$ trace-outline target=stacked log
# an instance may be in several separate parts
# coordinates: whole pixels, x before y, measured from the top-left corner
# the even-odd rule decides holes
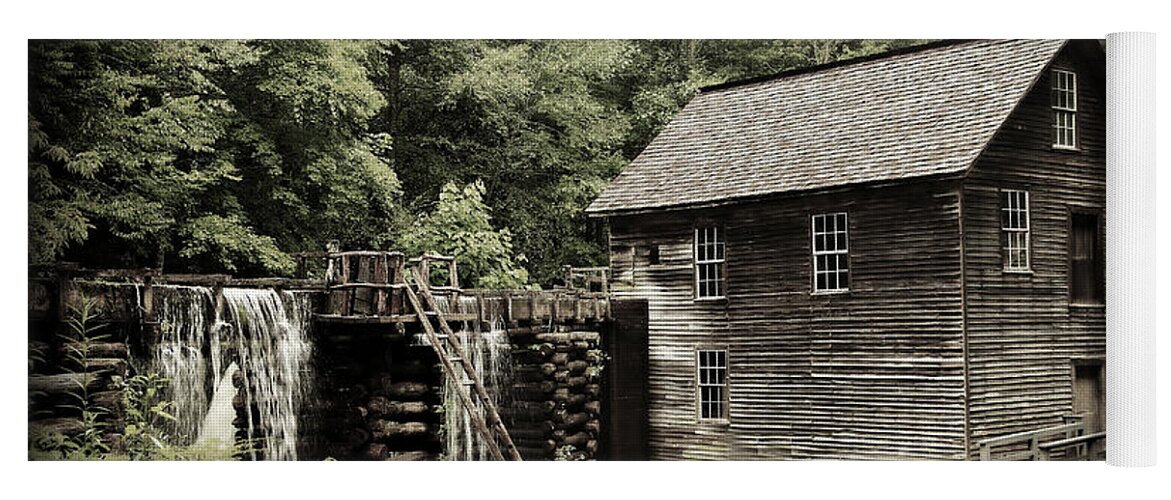
[[[441,379],[436,368],[437,360],[429,347],[412,346],[402,339],[389,338],[358,330],[334,331],[327,329],[319,336],[316,359],[318,388],[303,409],[305,425],[315,426],[300,432],[310,444],[298,450],[300,459],[373,460],[435,460],[440,453]]]
[[[514,363],[513,403],[502,409],[502,415],[519,450],[526,460],[545,460],[554,459],[587,460],[596,457],[600,423],[600,378],[605,358],[599,350],[600,333],[582,327],[554,326],[554,331],[529,326],[509,328],[508,332],[514,346],[512,359]]]

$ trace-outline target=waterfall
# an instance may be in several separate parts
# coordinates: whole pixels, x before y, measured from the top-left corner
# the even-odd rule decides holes
[[[174,286],[169,285],[156,288],[161,298],[160,324],[160,338],[152,351],[151,368],[168,380],[168,392],[164,397],[175,404],[172,410],[175,420],[172,424],[172,436],[175,444],[184,445],[191,444],[198,435],[210,401],[209,393],[218,382],[220,354],[217,341],[208,346],[209,333],[214,313],[214,302],[211,290],[204,287]],[[208,367],[207,353],[217,362]]]
[[[309,297],[305,295],[271,290],[225,288],[223,292],[225,303],[222,320],[232,327],[242,372],[245,379],[244,389],[246,403],[256,407],[259,421],[254,421],[252,411],[247,412],[248,439],[264,452],[264,458],[271,460],[296,460],[299,412],[310,381],[305,373],[308,369],[312,346],[308,335]]]
[[[511,346],[501,318],[488,316],[493,319],[490,330],[482,333],[474,324],[454,332],[464,347],[465,354],[481,378],[495,405],[499,408],[507,403],[508,395],[506,388],[510,387],[510,361]],[[472,425],[471,418],[460,400],[457,389],[466,377],[445,377],[443,391],[445,451],[447,460],[491,460],[482,438]],[[456,304],[454,312],[466,312],[478,302],[474,297],[464,297]],[[446,313],[451,308],[449,301],[437,301],[437,306]],[[485,416],[483,405],[477,401],[475,411]]]

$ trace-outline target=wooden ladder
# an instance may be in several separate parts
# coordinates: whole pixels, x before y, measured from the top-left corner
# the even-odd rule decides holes
[[[421,274],[420,269],[416,268],[410,273],[414,286],[404,286],[405,294],[417,316],[425,334],[437,355],[449,380],[454,381],[451,385],[456,391],[473,424],[492,457],[497,460],[507,459],[497,443],[497,438],[504,446],[508,460],[521,461],[521,457],[501,419],[497,408],[484,386],[480,375],[468,357],[459,338],[452,330],[443,314],[438,308],[430,290],[429,277]],[[474,398],[478,399],[487,415],[487,419],[478,411]],[[456,367],[457,362],[463,369],[463,377]],[[437,332],[432,319],[438,324],[441,335]],[[468,393],[467,384],[474,388],[474,392]],[[458,297],[453,295],[453,302]]]

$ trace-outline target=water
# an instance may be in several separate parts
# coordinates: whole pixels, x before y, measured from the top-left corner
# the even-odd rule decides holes
[[[466,355],[481,378],[497,408],[507,404],[508,392],[511,382],[509,363],[511,346],[501,318],[485,311],[489,318],[495,318],[489,331],[482,333],[476,325],[466,325],[454,333],[460,339]],[[458,377],[445,377],[443,389],[445,455],[448,460],[488,460],[492,459],[482,437],[474,428],[470,415],[463,405],[457,391],[459,383],[467,378],[457,364]],[[449,300],[437,301],[437,307],[444,312],[467,312],[476,306],[476,298],[464,297],[458,303],[454,311],[450,311]],[[477,400],[475,411],[487,418],[482,404]]]
[[[199,434],[210,400],[209,393],[219,380],[220,370],[219,361],[221,354],[217,345],[209,345],[210,330],[214,322],[214,300],[211,290],[205,287],[161,286],[156,289],[161,299],[161,329],[159,342],[154,346],[151,364],[153,370],[168,379],[167,395],[163,396],[174,403],[173,414],[176,418],[171,427],[171,432],[174,443],[180,445],[190,445]],[[209,366],[208,355],[217,362]]]
[[[249,439],[264,450],[263,457],[274,460],[296,460],[297,417],[306,393],[303,388],[309,382],[306,373],[312,349],[308,336],[310,317],[310,297],[306,294],[260,289],[224,289],[222,317],[216,318],[214,294],[209,288],[167,285],[156,289],[160,296],[161,336],[152,350],[151,369],[169,379],[165,397],[174,403],[171,431],[174,444],[221,450],[233,446],[235,430],[232,421],[235,415],[231,402],[237,391],[232,382],[232,374],[241,370],[246,380],[244,401],[259,408],[259,421],[248,420],[249,428],[262,431],[249,434]]]
[[[235,428],[232,422],[236,414],[232,400],[237,392],[232,382],[233,374],[238,371],[238,366],[233,362],[228,365],[217,384],[206,414],[203,418],[198,437],[194,446],[200,450],[204,451],[208,456],[221,457],[225,456],[232,451],[235,440]]]
[[[225,303],[222,321],[232,327],[232,335],[237,351],[241,370],[245,379],[245,400],[258,408],[259,421],[254,421],[252,412],[246,412],[248,424],[248,439],[264,450],[263,457],[269,460],[297,460],[298,417],[310,381],[307,373],[313,348],[308,335],[309,301],[308,295],[262,289],[241,289],[225,288],[223,294]]]

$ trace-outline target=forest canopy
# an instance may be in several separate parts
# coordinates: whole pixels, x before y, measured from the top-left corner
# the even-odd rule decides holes
[[[32,264],[74,260],[90,267],[156,267],[171,272],[227,272],[242,276],[286,275],[294,269],[290,252],[321,250],[327,241],[338,240],[343,248],[447,252],[459,256],[467,285],[502,287],[555,283],[561,266],[606,264],[606,227],[583,214],[589,203],[702,86],[872,54],[920,43],[915,40],[425,40],[394,41],[308,40],[117,40],[67,41],[29,42],[29,259]]]

